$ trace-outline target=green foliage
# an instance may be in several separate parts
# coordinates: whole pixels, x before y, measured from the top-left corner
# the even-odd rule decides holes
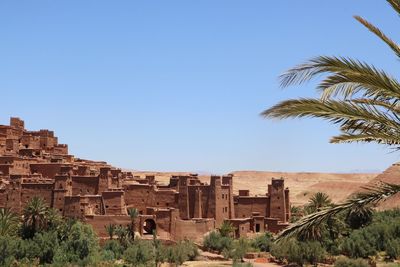
[[[167,262],[176,264],[177,266],[188,260],[194,260],[199,254],[197,246],[191,241],[187,240],[186,240],[178,242],[175,246],[166,247],[164,251],[165,258]]]
[[[346,223],[353,229],[358,229],[368,224],[372,221],[372,217],[373,211],[371,207],[367,206],[361,206],[359,207],[355,207],[349,211],[346,217]]]
[[[0,236],[16,236],[18,231],[18,227],[19,219],[18,215],[14,213],[9,209],[5,208],[0,208]]]
[[[108,233],[110,241],[111,239],[112,241],[116,228],[115,224],[110,224],[112,223],[108,224],[104,226],[107,233]]]
[[[244,238],[240,238],[237,242],[234,243],[234,246],[231,253],[231,257],[235,263],[240,260],[242,263],[243,261],[243,259],[246,253],[248,252],[250,245],[249,241]]]
[[[49,209],[50,209],[46,204],[42,198],[34,196],[30,201],[25,207],[23,213],[23,231],[24,237],[28,238],[32,238],[35,234],[37,232],[47,229],[48,225],[48,221]]]
[[[16,252],[16,245],[14,239],[8,236],[0,236],[0,266],[8,266],[14,261]]]
[[[259,235],[251,241],[251,246],[256,249],[263,252],[269,252],[273,243],[272,238],[272,234],[268,232],[267,232],[260,235]]]
[[[346,257],[342,256],[335,261],[334,266],[337,267],[368,267],[369,265],[367,261],[362,259],[350,259]]]
[[[231,250],[231,249],[233,245],[233,239],[229,237],[225,237],[223,236],[218,232],[213,231],[206,236],[203,241],[203,245],[206,249],[210,250],[214,250],[220,252],[224,250]]]
[[[375,217],[370,225],[352,232],[349,236],[344,239],[341,252],[345,255],[354,258],[361,257],[365,258],[369,256],[373,256],[380,251],[386,251],[390,259],[391,258],[397,258],[399,255],[400,227],[400,213],[397,211],[388,211],[382,212],[375,213]]]
[[[306,263],[314,264],[323,260],[326,256],[326,252],[319,242],[315,241],[308,241],[306,242],[302,241],[298,241],[294,239],[290,239],[281,242],[273,244],[271,250],[271,254],[279,260],[282,261],[286,260],[290,263],[295,263],[299,265],[302,265]]]
[[[121,259],[122,256],[124,252],[124,248],[120,243],[119,241],[115,240],[107,240],[104,245],[103,248],[103,253],[104,253],[108,256],[112,256],[113,259]]]
[[[86,264],[94,262],[98,258],[99,246],[97,237],[91,226],[80,222],[76,222],[71,228],[70,232],[67,238],[60,246],[56,253],[55,258],[56,263],[69,263]]]
[[[152,249],[149,243],[143,241],[137,240],[128,247],[125,251],[123,255],[123,258],[126,262],[131,264],[135,266],[141,265],[145,265],[147,263],[152,260]]]
[[[386,248],[386,253],[390,260],[391,259],[398,259],[400,256],[400,239],[391,239],[387,241]]]
[[[320,210],[325,207],[329,206],[333,203],[332,202],[330,198],[327,194],[321,192],[317,192],[312,196],[311,197],[308,204],[306,205],[305,210],[308,213],[312,213]]]
[[[223,221],[223,222],[218,230],[221,236],[224,237],[230,237],[234,232],[236,228],[229,222],[227,221]]]

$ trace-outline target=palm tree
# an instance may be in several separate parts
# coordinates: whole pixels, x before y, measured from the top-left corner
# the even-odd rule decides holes
[[[23,219],[24,227],[27,232],[28,236],[32,237],[37,232],[47,227],[48,219],[48,213],[49,207],[44,203],[43,199],[35,196],[31,200],[26,206],[23,212]]]
[[[130,216],[131,222],[130,233],[133,241],[135,239],[136,225],[136,220],[139,215],[139,211],[135,208],[129,208],[128,211],[128,215]]]
[[[116,235],[117,235],[119,240],[122,245],[126,244],[127,231],[126,227],[122,226],[123,225],[120,225],[116,226],[115,231]]]
[[[321,208],[326,207],[332,204],[332,202],[328,195],[322,192],[317,192],[311,197],[307,206],[306,205],[306,210],[310,213],[312,213],[321,210]]]
[[[6,208],[0,208],[0,236],[13,236],[17,235],[18,230],[19,226],[19,216],[15,213],[13,213],[10,209]]]
[[[109,224],[104,226],[110,238],[110,240],[112,240],[115,232],[116,228],[115,224],[111,224],[111,223]]]
[[[320,56],[289,70],[280,77],[282,87],[305,82],[317,76],[324,75],[324,77],[317,87],[321,98],[304,98],[287,100],[279,103],[260,114],[266,118],[275,118],[279,119],[309,117],[321,118],[339,126],[340,134],[331,138],[331,143],[373,142],[390,146],[400,150],[400,82],[392,76],[374,66],[352,58]],[[368,204],[374,204],[400,191],[400,185],[382,183],[373,188],[367,188],[369,191],[350,198],[342,204],[316,212],[305,217],[281,233],[278,239],[301,233],[312,227],[327,221],[330,217],[340,212],[346,212],[358,210]],[[392,40],[378,28],[361,17],[355,15],[355,19],[383,41],[396,55],[400,58],[400,46]],[[387,0],[393,9],[400,15],[400,0]]]

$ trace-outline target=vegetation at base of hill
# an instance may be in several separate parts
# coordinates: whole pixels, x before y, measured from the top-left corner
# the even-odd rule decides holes
[[[327,223],[309,230],[309,234],[283,239],[279,243],[275,240],[273,235],[269,233],[263,233],[249,239],[234,239],[231,235],[231,231],[227,234],[219,229],[228,227],[224,226],[217,230],[210,233],[204,238],[203,245],[207,250],[218,252],[227,258],[231,258],[235,262],[240,262],[247,252],[269,252],[278,261],[284,263],[293,263],[301,266],[305,264],[313,264],[328,262],[335,262],[336,266],[368,266],[367,262],[379,259],[388,262],[400,259],[400,209],[379,212],[371,210],[366,211],[368,212],[344,214],[337,218],[331,218]],[[314,212],[318,209],[328,208],[333,205],[328,196],[322,193],[316,193],[310,200],[308,204],[303,207],[298,207],[298,213],[307,216],[308,212]],[[317,208],[311,210],[310,206]]]
[[[110,237],[101,248],[97,235],[90,225],[71,219],[64,219],[54,210],[48,207],[42,199],[34,197],[27,205],[21,218],[8,209],[0,209],[0,266],[123,266],[158,266],[165,261],[177,266],[188,260],[194,260],[198,255],[197,246],[192,242],[187,240],[181,241],[174,245],[168,246],[163,245],[154,232],[153,240],[146,240],[134,239],[132,227],[137,216],[134,209],[130,210],[131,224],[127,227],[117,227],[113,225],[107,225],[106,229]],[[118,238],[114,239],[115,234]]]

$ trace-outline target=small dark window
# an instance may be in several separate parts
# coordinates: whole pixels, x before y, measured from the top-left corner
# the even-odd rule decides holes
[[[106,204],[106,208],[109,208],[108,204],[107,206]]]

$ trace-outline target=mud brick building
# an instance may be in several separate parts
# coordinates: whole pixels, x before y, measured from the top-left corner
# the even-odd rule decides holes
[[[140,235],[151,234],[155,228],[160,238],[175,240],[186,238],[200,241],[206,233],[217,228],[225,221],[231,222],[235,227],[237,237],[253,233],[266,231],[277,232],[287,226],[290,218],[289,191],[284,185],[284,179],[272,179],[271,184],[266,186],[266,196],[250,196],[249,190],[239,190],[239,195],[233,195],[233,175],[210,176],[209,183],[202,183],[196,174],[171,176],[168,184],[164,185],[158,183],[156,177],[152,175],[141,177],[114,167],[103,162],[81,159],[69,154],[67,145],[58,143],[58,138],[50,130],[29,131],[25,129],[24,122],[18,118],[10,118],[10,125],[0,125],[0,208],[5,207],[13,209],[16,213],[21,213],[25,205],[35,196],[41,197],[50,206],[66,217],[78,218],[92,225],[100,236],[106,236],[104,225],[111,223],[127,226],[130,222],[127,212],[128,207],[139,209],[138,228]]]

